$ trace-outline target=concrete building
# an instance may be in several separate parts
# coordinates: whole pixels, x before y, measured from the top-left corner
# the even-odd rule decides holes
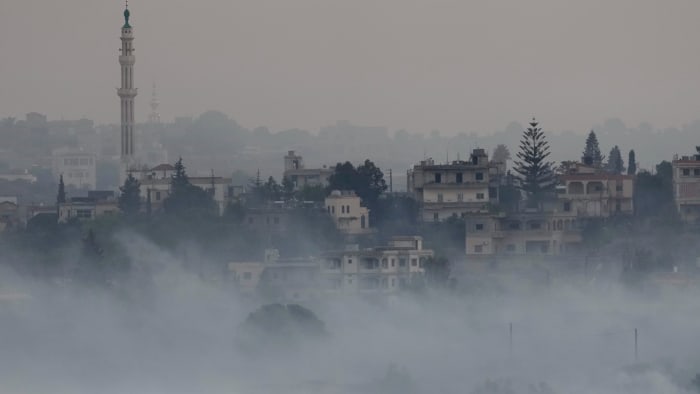
[[[579,218],[606,218],[617,215],[632,215],[634,211],[634,175],[625,175],[611,174],[592,167],[577,163],[577,164],[568,168],[566,172],[558,175],[559,187],[557,196],[561,204],[561,210],[565,212],[571,212]]]
[[[65,203],[58,204],[58,223],[64,223],[72,219],[85,220],[92,220],[103,216],[116,215],[119,211],[117,200],[114,191],[90,191],[87,197],[74,197]]]
[[[290,179],[294,184],[297,190],[305,187],[306,186],[327,186],[329,182],[329,178],[334,173],[334,169],[325,167],[313,169],[309,168],[305,168],[302,156],[295,154],[295,151],[289,151],[285,158],[285,164],[283,177]]]
[[[16,197],[0,197],[0,232],[2,232],[9,229],[13,229],[19,227],[21,223],[19,210],[18,201]]]
[[[79,189],[83,189],[92,190],[96,188],[97,180],[96,174],[97,170],[97,158],[95,154],[68,148],[61,148],[54,150],[52,156],[52,172],[57,183],[62,174],[65,186],[73,186]]]
[[[321,269],[322,287],[325,292],[338,293],[390,293],[395,292],[410,284],[417,278],[423,276],[426,260],[434,256],[434,251],[423,248],[422,237],[413,236],[409,237],[393,237],[387,246],[368,249],[351,248],[341,251],[324,253],[321,257]]]
[[[491,258],[496,256],[541,255],[555,256],[573,252],[577,250],[582,240],[580,227],[581,223],[572,212],[523,212],[514,214],[489,214],[468,216],[465,221],[466,227],[466,253],[468,261]]]
[[[490,168],[488,156],[483,149],[474,149],[469,161],[455,161],[449,164],[437,164],[431,159],[422,161],[409,170],[407,187],[408,191],[420,203],[420,214],[423,221],[443,221],[454,215],[460,217],[471,214],[488,212],[490,200],[497,197],[495,188],[490,188]]]
[[[370,232],[369,210],[361,205],[361,199],[352,191],[340,191],[334,190],[325,200],[325,209],[332,218],[339,231],[345,234],[352,235],[365,234]]]
[[[167,164],[162,164],[155,167],[147,169],[133,170],[129,172],[140,182],[140,194],[143,201],[147,201],[150,194],[151,208],[154,211],[160,210],[164,201],[170,193],[171,180],[175,172],[174,166]],[[188,179],[191,184],[210,192],[217,205],[220,216],[224,211],[230,200],[230,196],[232,189],[231,178],[220,177],[216,176],[202,177],[190,177]]]
[[[673,190],[676,207],[681,218],[686,223],[696,225],[700,224],[700,146],[697,146],[695,155],[689,156],[675,157],[672,163],[673,171]]]

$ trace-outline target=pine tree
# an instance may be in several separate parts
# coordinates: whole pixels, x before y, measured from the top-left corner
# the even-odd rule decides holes
[[[492,161],[499,163],[505,163],[512,158],[509,150],[505,144],[498,144],[494,150],[492,156]]]
[[[65,187],[63,179],[63,175],[61,174],[60,176],[58,189],[57,200],[57,205],[61,204],[66,202],[66,198]]]
[[[215,202],[210,193],[206,192],[205,190],[190,183],[189,179],[186,173],[185,167],[182,162],[182,157],[175,164],[175,172],[171,178],[170,193],[167,198],[163,201],[163,206],[167,214],[186,215],[192,214],[207,215],[216,212],[217,207]]]
[[[606,170],[611,173],[616,174],[622,174],[625,170],[623,161],[619,147],[616,145],[611,149],[606,166]]]
[[[599,167],[602,165],[604,158],[601,153],[597,137],[594,131],[591,130],[586,140],[586,144],[585,149],[583,153],[582,162],[587,165],[591,165],[595,167]]]
[[[140,210],[141,199],[140,198],[140,182],[130,173],[125,181],[123,186],[120,189],[121,193],[118,200],[118,204],[121,211],[125,214],[130,216],[137,214]]]
[[[554,174],[552,168],[553,163],[546,160],[550,153],[548,143],[541,128],[537,128],[538,124],[534,117],[529,128],[523,132],[523,134],[520,145],[520,151],[516,154],[515,170],[519,175],[521,190],[525,191],[528,197],[528,202],[530,206],[537,207],[542,200],[546,198],[548,194],[554,190],[555,184]]]
[[[628,156],[628,166],[627,171],[628,175],[635,175],[637,170],[636,159],[635,152],[634,150],[630,150]]]

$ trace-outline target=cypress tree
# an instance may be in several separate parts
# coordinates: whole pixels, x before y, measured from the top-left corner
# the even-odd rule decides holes
[[[120,189],[121,193],[118,200],[119,209],[126,215],[133,215],[139,213],[141,201],[140,198],[140,182],[130,173],[124,184]]]
[[[622,174],[625,170],[623,161],[619,147],[616,145],[611,149],[606,166],[606,170],[611,173],[616,174]]]
[[[628,156],[628,166],[627,171],[628,175],[635,175],[637,170],[636,159],[635,152],[634,150],[630,150]]]

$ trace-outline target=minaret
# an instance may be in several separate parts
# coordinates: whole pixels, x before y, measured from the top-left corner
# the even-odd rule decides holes
[[[160,123],[160,115],[158,110],[160,103],[157,97],[156,85],[154,82],[153,86],[152,97],[150,104],[151,112],[149,115],[149,123],[156,124]]]
[[[138,91],[134,87],[134,79],[133,70],[135,61],[133,43],[133,33],[132,28],[129,22],[130,14],[127,1],[124,13],[125,22],[122,28],[121,33],[122,48],[120,50],[119,62],[121,66],[121,86],[118,90],[118,94],[121,104],[121,154],[122,164],[127,166],[126,171],[132,163],[134,155],[134,101]]]

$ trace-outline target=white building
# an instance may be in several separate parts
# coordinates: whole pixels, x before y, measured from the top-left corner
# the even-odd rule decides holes
[[[97,181],[96,175],[97,169],[97,158],[95,154],[66,148],[62,148],[54,151],[52,157],[52,172],[57,183],[62,174],[65,186],[73,186],[80,189],[95,190]]]
[[[361,205],[361,199],[352,191],[340,191],[334,190],[325,200],[325,208],[340,232],[351,235],[364,234],[370,232],[369,210]]]
[[[329,292],[352,293],[388,293],[395,292],[412,283],[415,279],[423,277],[426,261],[435,255],[432,250],[423,249],[422,237],[417,236],[393,237],[388,246],[361,250],[359,248],[336,252],[328,252],[323,254],[321,258],[321,271],[322,285],[325,291]]]
[[[92,220],[104,216],[116,215],[119,211],[117,200],[114,191],[90,191],[87,197],[75,197],[71,198],[66,202],[58,205],[58,223],[64,223],[72,219],[83,220]]]
[[[143,201],[147,201],[150,197],[151,205],[151,209],[155,211],[161,209],[163,202],[169,195],[172,177],[175,172],[175,168],[169,164],[162,164],[149,169],[135,170],[130,172],[140,183],[140,194]],[[231,178],[227,178],[214,176],[208,177],[187,177],[191,184],[211,193],[214,200],[217,204],[220,216],[223,213],[231,198],[231,193],[233,189]]]

